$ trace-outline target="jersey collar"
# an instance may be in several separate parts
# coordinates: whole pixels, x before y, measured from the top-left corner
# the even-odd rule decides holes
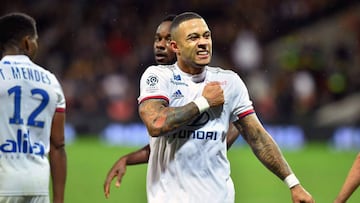
[[[176,69],[183,75],[187,76],[187,77],[191,78],[191,80],[195,83],[200,83],[204,81],[206,77],[207,70],[207,66],[205,66],[204,71],[202,73],[194,75],[187,73],[183,72],[179,67],[176,61],[175,65]]]

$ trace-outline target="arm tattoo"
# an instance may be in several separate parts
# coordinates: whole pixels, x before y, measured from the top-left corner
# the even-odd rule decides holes
[[[163,135],[169,133],[186,124],[194,118],[199,115],[199,111],[196,105],[192,101],[186,105],[179,107],[168,107],[168,103],[164,100],[160,99],[150,99],[141,103],[139,107],[139,114],[141,118],[147,127],[149,132],[151,136],[158,136]]]
[[[251,114],[241,119],[234,123],[237,128],[242,131],[242,135],[243,137],[251,147],[253,152],[256,156],[263,164],[265,166],[282,180],[284,180],[288,175],[292,173],[291,169],[282,154],[278,146],[271,137],[258,120],[255,114]]]

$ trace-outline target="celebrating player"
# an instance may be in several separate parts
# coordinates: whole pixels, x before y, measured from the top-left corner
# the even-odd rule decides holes
[[[133,152],[121,157],[117,160],[109,171],[105,180],[104,185],[104,193],[107,199],[109,198],[110,192],[110,185],[112,180],[116,177],[115,187],[120,187],[120,185],[122,178],[125,174],[127,165],[130,165],[146,163],[148,162],[150,151],[149,145],[147,145],[137,151]],[[153,47],[155,58],[156,63],[160,65],[168,65],[172,64],[176,62],[176,58],[175,54],[170,46],[171,37],[170,32],[170,27],[171,23],[175,16],[176,15],[170,15],[163,19],[157,28],[155,35],[154,43]],[[231,123],[227,137],[227,141],[228,149],[234,143],[239,134],[238,130]],[[230,178],[229,184],[232,188],[232,182]]]
[[[285,182],[290,189],[293,202],[298,203],[302,202],[309,203],[314,202],[312,196],[304,189],[286,161],[277,145],[259,121],[256,115],[246,87],[238,75],[232,71],[209,66],[212,54],[212,44],[211,33],[204,19],[196,13],[186,12],[176,16],[171,25],[171,46],[177,57],[177,64],[167,65],[150,66],[143,74],[140,81],[139,114],[145,124],[150,135],[150,155],[148,163],[147,182],[147,197],[149,203],[175,202],[234,203],[234,187],[229,187],[230,173],[230,166],[227,158],[226,133],[231,120],[248,143],[257,157],[268,169]]]
[[[52,180],[53,198],[52,203],[63,203],[66,175],[66,153],[64,147],[65,100],[61,86],[54,75],[32,61],[38,48],[37,42],[38,38],[35,19],[23,13],[10,13],[0,18],[0,50],[2,57],[0,64],[0,145],[0,202],[33,203],[50,203],[49,192],[49,178],[51,173]],[[50,164],[48,158],[49,154]]]

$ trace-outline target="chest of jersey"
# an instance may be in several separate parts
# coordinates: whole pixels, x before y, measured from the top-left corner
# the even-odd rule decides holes
[[[224,91],[225,103],[220,106],[211,108],[196,118],[186,126],[186,131],[181,131],[178,136],[185,137],[193,136],[194,137],[213,139],[219,139],[226,131],[228,127],[229,120],[231,109],[227,102],[229,97],[228,93],[229,93],[226,79],[219,77],[211,73],[207,73],[203,81],[199,82],[194,82],[190,76],[184,75],[180,74],[182,73],[173,72],[173,76],[170,78],[169,87],[169,105],[172,107],[176,107],[185,105],[193,101],[197,98],[201,96],[203,91],[206,84],[212,81],[219,81],[222,85]]]

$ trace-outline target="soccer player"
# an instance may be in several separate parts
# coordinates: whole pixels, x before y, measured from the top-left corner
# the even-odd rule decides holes
[[[165,65],[172,64],[176,62],[176,57],[170,46],[171,37],[170,32],[170,26],[172,22],[172,21],[175,17],[175,15],[169,15],[163,19],[158,26],[155,35],[153,47],[154,54],[156,63],[160,65]]]
[[[359,152],[352,166],[349,171],[349,172],[341,189],[334,202],[335,203],[346,203],[346,202],[357,188],[360,184],[360,154]]]
[[[230,179],[230,166],[227,158],[226,133],[231,120],[252,149],[257,158],[289,187],[293,203],[313,203],[314,199],[302,186],[283,156],[278,146],[261,124],[256,115],[246,87],[238,75],[232,71],[208,66],[211,60],[212,52],[212,44],[211,33],[204,19],[198,14],[191,12],[185,12],[175,17],[171,25],[171,46],[177,57],[177,62],[172,65],[165,65],[150,66],[143,74],[140,81],[139,114],[150,135],[150,155],[148,163],[147,182],[147,198],[149,203],[175,202],[190,203],[233,203],[235,198],[231,195],[235,187],[227,187]]]
[[[1,55],[0,68],[0,159],[0,202],[31,203],[50,203],[49,191],[50,173],[52,178],[53,198],[52,203],[63,203],[66,177],[66,153],[64,147],[65,98],[61,87],[57,79],[52,73],[33,62],[38,46],[38,38],[35,20],[29,15],[22,13],[11,13],[0,17],[0,51]]]
[[[156,63],[160,65],[168,65],[176,63],[176,58],[175,54],[170,46],[171,37],[170,32],[171,21],[175,18],[175,15],[170,15],[165,17],[158,26],[156,31],[155,36],[153,47],[155,59]],[[147,145],[137,151],[128,154],[121,157],[117,160],[109,171],[105,180],[104,185],[104,193],[106,198],[109,198],[110,192],[110,185],[112,180],[116,177],[115,187],[120,187],[120,185],[122,178],[125,174],[127,165],[131,165],[138,164],[147,163],[149,158],[150,150],[149,144]],[[227,143],[229,149],[239,135],[239,133],[235,126],[231,124],[229,128],[229,132],[227,134]],[[231,179],[229,181],[229,185],[233,187]]]

